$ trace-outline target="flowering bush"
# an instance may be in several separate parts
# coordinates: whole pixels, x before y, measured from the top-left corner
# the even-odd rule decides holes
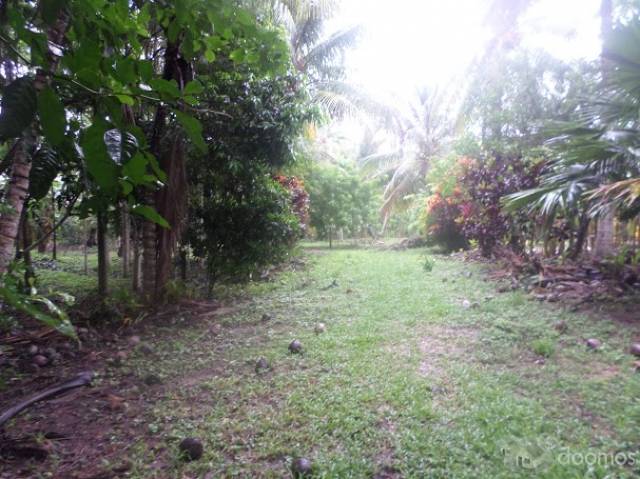
[[[309,195],[305,188],[304,181],[294,176],[290,177],[279,175],[273,178],[291,194],[291,207],[292,211],[298,218],[302,234],[305,235],[308,229],[309,221]]]
[[[483,255],[487,257],[491,256],[496,245],[506,240],[515,250],[522,250],[524,241],[523,234],[530,222],[524,214],[511,214],[504,211],[501,204],[502,197],[514,192],[534,187],[537,182],[540,166],[519,157],[504,157],[498,156],[478,160],[466,158],[461,159],[459,163],[460,169],[458,183],[463,192],[465,200],[461,208],[460,220],[464,234],[469,239],[476,240]]]
[[[484,256],[491,256],[496,245],[505,241],[516,250],[523,250],[524,233],[531,224],[530,219],[522,213],[511,214],[504,211],[501,202],[502,197],[507,194],[536,186],[541,164],[531,162],[519,157],[512,158],[497,156],[488,158],[478,159],[463,157],[445,170],[441,182],[447,187],[435,186],[435,192],[427,199],[426,214],[426,228],[427,238],[432,242],[443,246],[450,251],[468,247],[469,241],[476,240]]]
[[[461,191],[457,188],[451,196],[446,197],[439,191],[430,196],[427,200],[426,217],[426,230],[427,238],[430,243],[438,244],[447,250],[452,251],[468,247],[468,242],[462,230],[460,219],[463,205]]]

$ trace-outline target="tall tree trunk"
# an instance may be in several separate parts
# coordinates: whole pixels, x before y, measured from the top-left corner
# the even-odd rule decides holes
[[[138,225],[138,222],[134,220],[132,223],[132,235],[133,239],[132,241],[133,249],[132,274],[132,288],[135,292],[139,292],[140,288],[140,243],[140,237]]]
[[[12,166],[6,194],[6,204],[9,208],[0,219],[0,274],[5,273],[13,255],[13,251],[25,200],[27,196],[29,187],[29,176],[31,168],[31,156],[37,140],[37,125],[32,124],[23,134],[13,149]],[[49,43],[56,45],[62,45],[65,36],[69,21],[68,15],[63,6],[57,22],[46,32]],[[49,83],[49,73],[39,68],[34,79],[34,88],[37,94]],[[59,57],[53,54],[49,48],[47,55],[48,71],[56,71],[59,61]]]
[[[184,246],[180,248],[180,278],[184,283],[187,279],[187,274],[188,262],[187,251],[185,247]]]
[[[593,253],[597,257],[604,257],[612,254],[614,250],[614,225],[615,211],[611,208],[598,218],[594,249]],[[612,0],[602,0],[600,8],[601,22],[601,35],[604,43],[605,39],[612,30]],[[601,56],[601,67],[603,80],[606,81],[608,76],[609,68],[608,62],[603,53]]]
[[[123,202],[121,208],[121,234],[122,256],[122,273],[125,278],[129,276],[130,256],[130,238],[131,234],[130,227],[130,218],[128,206],[127,202]]]
[[[29,181],[29,175],[31,167],[30,156],[28,146],[35,140],[32,138],[27,138],[26,134],[13,149],[12,169],[5,199],[5,205],[9,208],[0,219],[0,274],[6,272],[9,264],[14,257],[14,249],[24,205],[26,199],[28,195]]]
[[[52,236],[52,259],[57,261],[57,239],[56,216],[56,208],[55,197],[53,191],[52,192],[52,229],[53,227]]]
[[[109,256],[107,241],[107,229],[108,225],[107,220],[107,216],[105,211],[100,211],[97,215],[97,235],[98,257],[98,292],[100,297],[105,299],[108,293]]]
[[[182,135],[175,135],[168,143],[168,147],[161,153],[160,142],[160,134],[165,125],[166,111],[162,106],[157,112],[154,137],[151,143],[152,150],[158,159],[161,167],[167,175],[167,184],[156,193],[155,205],[159,214],[165,218],[170,225],[169,229],[156,225],[156,269],[154,298],[159,301],[164,295],[166,284],[170,276],[173,263],[173,255],[182,230],[183,222],[186,212],[186,202],[188,186],[186,175],[184,143]],[[180,90],[192,79],[193,74],[189,65],[180,59],[180,43],[171,41],[165,48],[163,78],[167,80],[175,80]]]
[[[26,288],[29,288],[35,275],[32,263],[31,251],[28,249],[31,244],[32,240],[31,227],[28,213],[25,208],[23,212],[22,227],[22,257],[25,267],[25,274],[24,279]]]
[[[89,271],[88,270],[88,259],[89,237],[89,229],[87,225],[87,220],[85,219],[83,220],[84,238],[83,250],[84,268],[84,275],[88,275]]]
[[[142,244],[143,248],[142,263],[142,291],[145,299],[151,301],[155,296],[156,257],[156,224],[148,220],[144,220],[142,227]],[[153,193],[149,193],[147,196],[146,204],[150,206],[154,206]]]
[[[614,225],[615,213],[613,209],[609,209],[605,214],[598,219],[595,241],[593,253],[596,257],[602,258],[613,254],[614,250]]]
[[[184,144],[181,138],[174,138],[171,144],[170,149],[164,157],[161,166],[167,175],[168,181],[164,188],[158,191],[156,199],[156,208],[169,224],[171,228],[157,227],[157,253],[158,251],[156,270],[156,298],[160,300],[164,293],[165,287],[170,277],[173,264],[173,254],[181,235],[184,218],[186,214],[186,198],[188,185],[186,175]]]

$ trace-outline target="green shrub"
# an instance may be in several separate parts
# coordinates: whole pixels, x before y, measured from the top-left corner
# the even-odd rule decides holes
[[[422,260],[423,268],[425,272],[431,272],[433,269],[435,265],[435,260],[429,256],[425,254],[422,258]]]
[[[554,354],[555,350],[555,343],[553,340],[546,338],[543,338],[532,341],[532,349],[534,353],[538,355],[546,358],[550,357]]]

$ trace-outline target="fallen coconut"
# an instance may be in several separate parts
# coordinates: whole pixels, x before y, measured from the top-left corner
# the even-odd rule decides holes
[[[255,373],[259,373],[268,369],[269,369],[269,365],[267,361],[264,357],[260,357],[256,362],[255,367]]]
[[[138,346],[138,350],[142,353],[146,355],[154,354],[153,353],[154,351],[152,347],[147,343],[142,343]]]
[[[267,322],[272,320],[273,319],[271,315],[267,313],[264,313],[261,318],[262,323],[263,322]]]
[[[308,458],[300,457],[293,460],[292,463],[291,468],[294,478],[301,478],[310,477],[312,473],[313,468],[312,463]]]
[[[48,364],[49,360],[46,356],[38,354],[33,357],[33,364],[34,364],[40,367],[46,366]]]
[[[31,345],[28,350],[28,354],[32,356],[34,356],[38,354],[39,350],[38,346],[36,345]]]
[[[324,323],[317,323],[314,328],[314,331],[316,335],[326,332],[326,327]]]
[[[593,349],[593,350],[597,349],[601,347],[601,341],[597,339],[593,338],[591,338],[586,340],[586,344],[589,349]]]
[[[179,447],[180,452],[182,458],[188,461],[192,461],[197,460],[201,458],[203,454],[203,444],[198,439],[194,438],[185,438],[180,442]]]
[[[152,374],[148,374],[143,378],[143,382],[148,386],[151,386],[160,384],[162,383],[162,379],[158,376],[154,374],[150,373]]]
[[[640,357],[640,343],[635,343],[631,345],[630,349],[630,353],[635,356]]]
[[[566,333],[568,330],[568,326],[566,322],[564,321],[558,321],[558,322],[554,324],[554,329],[558,332],[562,334]]]
[[[129,345],[130,344],[135,346],[141,342],[141,340],[140,336],[135,335],[128,338]]]
[[[289,344],[288,348],[291,354],[301,354],[303,350],[303,348],[302,344],[299,340],[295,339]]]

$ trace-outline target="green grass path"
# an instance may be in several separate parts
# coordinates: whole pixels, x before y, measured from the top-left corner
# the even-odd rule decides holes
[[[313,460],[316,477],[347,478],[606,478],[638,477],[640,456],[640,374],[633,373],[633,359],[625,350],[639,330],[532,301],[523,292],[496,293],[496,284],[484,280],[480,267],[437,256],[433,272],[424,272],[420,251],[403,252],[347,249],[310,253],[308,266],[302,271],[284,273],[272,283],[254,286],[253,299],[223,319],[222,333],[212,336],[210,322],[182,331],[172,342],[158,343],[162,359],[137,359],[133,366],[137,374],[158,373],[170,386],[148,417],[150,435],[172,445],[168,454],[172,477],[287,477],[291,457],[304,456]],[[204,459],[185,465],[175,458],[175,443],[187,434],[204,439]],[[143,442],[137,446],[133,474],[145,477],[167,477],[148,466],[154,452]],[[303,342],[305,353],[301,356],[288,355],[287,346],[294,337]],[[253,371],[256,358],[265,356],[273,368],[260,376]],[[605,343],[599,352],[587,351],[582,339],[595,336]],[[559,319],[567,322],[569,330],[562,335],[552,327]],[[317,337],[313,332],[316,322],[326,323],[327,331]],[[480,306],[466,309],[461,305],[465,299]],[[260,322],[263,312],[274,316],[271,322]],[[339,286],[326,289],[335,280]]]

